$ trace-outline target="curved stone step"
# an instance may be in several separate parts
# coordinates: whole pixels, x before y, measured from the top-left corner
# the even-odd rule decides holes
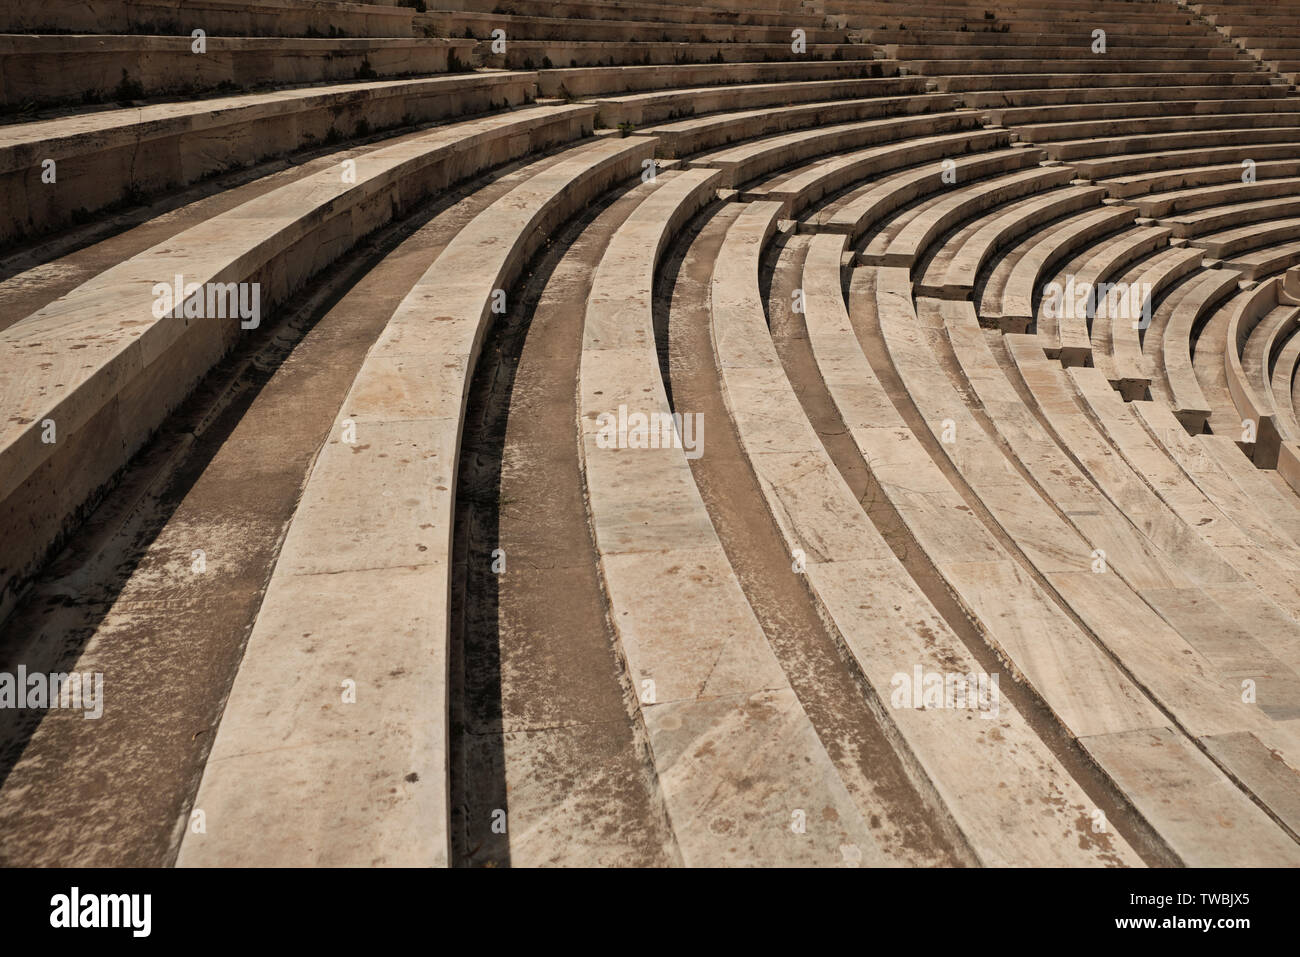
[[[361,136],[391,128],[521,105],[532,100],[536,87],[535,73],[503,73],[448,76],[315,87],[79,114],[62,118],[0,127],[0,243],[43,232],[109,208],[126,196],[145,198],[226,171],[344,137]],[[52,160],[55,182],[44,182]]]
[[[921,316],[911,307],[910,284],[903,268],[868,268],[859,272],[873,272],[874,298],[883,336],[896,369],[943,452],[1084,624],[1156,701],[1177,716],[1180,725],[1194,736],[1224,734],[1246,727],[1263,734],[1269,726],[1261,714],[1235,705],[1231,688],[1212,672],[1208,662],[1130,589],[1148,589],[1160,579],[1144,580],[1153,569],[1149,557],[1132,564],[1116,535],[1118,525],[1107,529],[1099,511],[1053,489],[1053,499],[1078,531],[1062,526],[1056,512],[1023,487],[1023,481],[972,417],[938,365],[932,337],[943,335],[944,314],[968,313],[971,304],[922,299],[926,312]],[[1170,793],[1165,800],[1142,787],[1120,788],[1179,854],[1197,857],[1209,850],[1186,824],[1194,792]],[[1289,841],[1242,796],[1223,790],[1218,770],[1209,768],[1189,741],[1178,748],[1191,777],[1216,790],[1255,831],[1257,838],[1284,859],[1292,853]],[[1026,428],[1012,434],[1006,420],[998,425],[1022,457],[1046,451],[1051,440],[1034,436],[1021,401],[983,399],[983,408],[1002,417],[1015,411]],[[1115,770],[1121,780],[1136,770],[1134,756],[1110,751],[1107,743],[1141,731],[1084,735],[1079,741],[1105,768],[1109,759],[1129,764]],[[1109,566],[1127,577],[1089,570],[1089,549],[1102,545]],[[980,361],[986,371],[966,378],[971,384],[994,383],[1002,374],[989,356]],[[985,345],[972,321],[946,327],[949,334],[964,328],[971,344]],[[1240,849],[1228,842],[1210,853],[1235,856]],[[943,443],[944,431],[952,431],[957,441]],[[1199,662],[1187,671],[1170,664]],[[1081,533],[1084,537],[1074,550],[1064,543],[1075,541]],[[1176,805],[1184,809],[1171,817],[1168,810]],[[1112,704],[1106,714],[1124,714]],[[968,362],[978,354],[965,350]],[[1188,683],[1204,687],[1194,693]]]
[[[745,191],[741,197],[746,201],[780,201],[784,203],[783,218],[793,217],[833,194],[869,178],[917,163],[1006,147],[1010,141],[1007,133],[1000,131],[963,132],[912,139],[903,142],[838,154],[777,175]],[[821,209],[799,225],[801,231],[819,231],[827,228],[835,210]]]
[[[870,77],[765,83],[734,83],[723,85],[684,87],[603,97],[596,101],[599,108],[598,122],[608,128],[630,123],[637,126],[655,123],[667,123],[685,116],[698,116],[711,113],[856,98],[910,94],[924,94],[925,80],[918,77]]]
[[[453,504],[467,388],[493,308],[494,291],[509,289],[550,231],[616,184],[636,178],[654,146],[648,139],[605,140],[573,149],[485,209],[460,231],[406,295],[363,364],[314,467],[286,537],[221,720],[194,804],[205,812],[207,833],[186,832],[178,866],[332,865],[443,866],[448,865],[448,622]],[[354,702],[348,703],[338,689],[343,678],[353,681]],[[401,685],[394,686],[393,667],[401,667]]]
[[[0,106],[19,107],[29,104],[130,100],[167,94],[214,92],[232,88],[245,90],[269,84],[282,85],[440,73],[468,64],[474,44],[472,40],[396,38],[323,39],[208,36],[202,53],[194,51],[192,37],[146,36],[0,35]]]
[[[933,161],[865,185],[854,191],[833,209],[813,217],[812,226],[820,231],[844,233],[856,240],[887,216],[921,198],[948,192],[950,187],[1036,166],[1043,155],[1038,151],[1004,147],[986,152],[977,150],[970,155],[954,159],[950,156],[936,166]],[[911,144],[904,143],[909,152]]]
[[[1097,187],[1066,187],[1014,203],[993,214],[977,219],[962,231],[962,240],[938,247],[931,265],[923,272],[916,288],[919,294],[950,298],[965,298],[973,295],[977,279],[987,263],[999,252],[1026,233],[1042,225],[1100,205],[1105,190]]]
[[[577,67],[555,67],[538,71],[541,94],[548,97],[577,97],[608,96],[655,91],[670,93],[674,90],[704,86],[727,86],[756,83],[839,81],[898,76],[897,65],[886,61],[789,60],[764,62],[682,63],[643,65],[625,63],[620,65]]]
[[[704,452],[705,433],[686,410],[674,421],[660,374],[653,319],[654,279],[661,256],[674,235],[696,211],[714,200],[717,170],[687,170],[665,175],[618,230],[603,255],[588,299],[579,390],[583,456],[590,514],[613,620],[623,647],[632,687],[637,690],[663,797],[684,863],[689,866],[842,865],[841,847],[855,846],[873,863],[882,859],[868,826],[851,799],[777,661],[723,551],[691,474],[688,457]],[[665,623],[659,597],[672,593],[677,619]],[[636,416],[655,425],[655,434],[641,448]],[[793,811],[807,809],[808,829],[801,834],[790,826]]]
[[[391,2],[334,2],[330,0],[183,0],[62,0],[11,0],[0,13],[0,33],[32,33],[71,32],[89,34],[189,34],[198,25],[210,35],[236,36],[331,37],[411,37],[414,7]]]
[[[802,130],[752,141],[692,157],[686,166],[718,168],[723,171],[723,186],[734,188],[758,177],[812,158],[877,144],[972,129],[976,125],[973,115],[964,113],[938,112],[841,124],[819,129]]]
[[[573,140],[591,131],[593,107],[537,107],[440,128],[357,158],[353,167],[339,165],[275,189],[180,233],[89,280],[32,315],[0,331],[0,395],[11,416],[0,427],[0,545],[1,549],[0,612],[6,612],[23,579],[175,406],[239,336],[260,325],[262,316],[366,233],[450,183],[541,148]],[[185,302],[198,314],[215,313],[211,318],[184,317]],[[238,296],[243,295],[248,317],[235,316]],[[205,292],[203,303],[185,289]],[[179,275],[182,296],[173,293]]]
[[[992,296],[987,288],[980,307],[980,315],[998,318],[1003,324],[1020,325],[1022,330],[1035,320],[1035,304],[1041,292],[1040,285],[1045,275],[1068,257],[1077,256],[1079,247],[1088,247],[1099,239],[1132,226],[1134,213],[1125,206],[1086,210],[1060,223],[1039,230],[1024,248],[1011,270],[998,296]],[[1045,330],[1040,326],[1038,336],[1043,340]]]
[[[819,128],[888,117],[945,112],[958,104],[957,97],[925,94],[921,95],[875,97],[811,103],[708,115],[649,127],[644,132],[660,141],[660,155],[666,158],[682,158],[709,149],[720,149],[730,144],[812,127]]]
[[[808,582],[839,631],[882,708],[896,677],[914,666],[973,674],[982,670],[909,576],[849,491],[805,418],[770,340],[758,287],[758,261],[765,241],[775,228],[779,204],[750,205],[730,228],[716,264],[711,289],[714,350],[731,416],[779,526],[793,554],[805,554]],[[965,787],[971,773],[950,747],[954,735],[991,744],[989,725],[952,711],[904,708],[895,706],[884,713],[896,724],[921,772],[928,778],[983,863],[1048,860],[1099,863],[1128,857],[1128,849],[1118,842],[1104,850],[1061,840],[1054,827],[1027,816],[1013,822],[1005,801]],[[995,720],[1003,740],[1017,743],[990,749],[984,760],[997,762],[999,780],[1032,803],[1051,793],[1066,803],[1058,826],[1075,819],[1091,805],[1005,699]],[[816,289],[817,296],[838,295],[839,247],[834,252],[836,284]],[[1033,747],[1036,753],[1032,768],[1010,750]],[[842,237],[826,236],[821,240],[842,244]],[[880,613],[887,606],[895,610],[888,618]]]
[[[1065,184],[1074,176],[1066,167],[1027,170],[958,187],[945,198],[912,220],[892,239],[880,259],[880,265],[916,267],[925,253],[946,230],[972,216],[1001,204]]]
[[[1094,251],[1082,253],[1056,274],[1053,281],[1061,294],[1061,299],[1047,297],[1039,304],[1036,321],[1047,354],[1068,366],[1081,365],[1094,358],[1093,345],[1089,323],[1095,319],[1095,294],[1100,284],[1109,281],[1132,263],[1165,246],[1170,230],[1153,227],[1138,227],[1120,233],[1104,242]],[[1099,350],[1097,356],[1106,354]]]
[[[1162,335],[1159,362],[1173,399],[1173,411],[1191,435],[1201,432],[1210,416],[1210,409],[1198,382],[1192,360],[1192,345],[1194,332],[1204,318],[1228,297],[1238,292],[1238,274],[1229,270],[1211,270],[1190,289],[1186,297],[1174,311]]]

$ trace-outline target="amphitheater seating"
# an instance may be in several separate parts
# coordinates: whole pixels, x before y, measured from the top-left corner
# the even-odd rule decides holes
[[[655,91],[671,96],[703,86],[737,86],[741,84],[784,83],[866,79],[898,75],[898,66],[880,60],[830,61],[796,59],[787,61],[661,64],[652,66],[632,64],[586,67],[554,67],[538,71],[540,93],[548,97],[579,97],[608,96]]]
[[[1230,438],[1209,435],[1189,436],[1163,403],[1138,401],[1127,405],[1131,415],[1146,431],[1148,444],[1166,451],[1212,500],[1261,546],[1288,554],[1296,540],[1294,523],[1285,512],[1281,512],[1281,521],[1277,518],[1280,493],[1243,456]],[[1215,455],[1215,449],[1222,450],[1229,445],[1231,455]],[[1132,444],[1136,449],[1140,440],[1135,437]]]
[[[686,165],[722,169],[724,187],[735,187],[803,160],[883,142],[890,142],[971,129],[973,125],[967,117],[951,111],[842,124],[752,141],[690,157]]]
[[[1104,282],[1117,282],[1122,271],[1136,261],[1163,247],[1169,234],[1169,230],[1153,227],[1140,227],[1121,231],[1075,256],[1065,264],[1052,280],[1065,296],[1059,304],[1049,297],[1042,298],[1036,308],[1036,325],[1046,353],[1066,366],[1083,364],[1087,360],[1106,362],[1105,349],[1099,349],[1094,359],[1089,320],[1095,318],[1095,291]],[[1071,296],[1076,300],[1072,306],[1068,301]]]
[[[1041,197],[1036,196],[1010,205],[1009,209],[978,219],[957,232],[954,237],[935,251],[918,284],[918,293],[945,298],[967,298],[972,295],[978,275],[989,260],[999,251],[1027,232],[1044,224],[1096,206],[1104,191],[1095,187],[1069,187]]]
[[[764,310],[758,287],[758,259],[765,241],[774,231],[780,206],[771,202],[750,205],[729,228],[711,284],[712,339],[731,414],[748,457],[769,496],[769,504],[782,518],[782,530],[792,554],[797,549],[809,555],[807,570],[810,585],[840,629],[868,680],[884,697],[890,669],[888,649],[911,643],[910,655],[963,655],[958,640],[933,612],[854,499],[806,421],[769,338],[763,334]],[[1008,824],[999,809],[984,802],[978,793],[952,796],[946,800],[983,863],[1005,860],[996,833]],[[861,582],[875,580],[888,601],[905,608],[904,619],[923,623],[943,650],[921,652],[916,624],[882,634],[876,603],[862,604]],[[1057,788],[1054,770],[1026,775],[1022,764],[1000,747],[995,760],[1028,802]],[[936,768],[952,761],[951,744],[919,720],[901,729],[924,763]],[[976,608],[1017,576],[1012,568],[989,563],[970,595]],[[1035,823],[1025,820],[1030,831],[1019,844],[1027,859],[1060,861],[1065,850],[1038,833]],[[825,267],[838,273],[843,237],[825,236],[830,242]],[[1013,715],[1003,735],[1016,741],[1029,737],[1019,715]],[[941,782],[956,770],[937,774],[928,767],[927,772]],[[821,288],[822,295],[836,296],[836,285]],[[983,729],[969,728],[968,732],[983,738]],[[899,723],[913,715],[904,710]]]
[[[1102,519],[1095,507],[1066,504],[1072,496],[1060,494],[1067,486],[1054,489],[1053,499],[1068,510],[1086,538],[1072,549],[1068,548],[1074,534],[1051,530],[1056,520],[1035,519],[1025,506],[1034,500],[1016,489],[1018,481],[1007,483],[1014,471],[994,467],[1002,458],[992,450],[979,451],[986,441],[981,425],[960,415],[954,422],[958,442],[943,444],[944,417],[957,417],[964,406],[954,395],[943,373],[933,366],[934,331],[924,332],[916,328],[935,330],[936,315],[908,317],[905,271],[899,269],[880,269],[875,280],[878,322],[894,363],[918,408],[951,461],[1009,533],[1047,574],[1052,584],[1095,635],[1127,640],[1139,633],[1180,644],[1184,641],[1161,623],[1141,601],[1129,598],[1114,577],[1087,571],[1089,556],[1101,551],[1113,567],[1128,566],[1122,525]],[[1188,689],[1175,690],[1187,676],[1161,675],[1159,666],[1139,677],[1149,689],[1167,688],[1169,701],[1187,702]],[[1119,731],[1113,747],[1099,734],[1093,755],[1103,761],[1109,757],[1124,763],[1124,751],[1143,736]],[[1160,577],[1148,578],[1155,569],[1149,553],[1125,574],[1129,586],[1146,592],[1160,587]],[[1022,456],[1032,450],[1037,455],[1052,449],[1051,440],[1016,440]],[[1111,649],[1132,666],[1144,656],[1134,648]],[[1149,662],[1181,660],[1172,646],[1153,654]],[[1141,627],[1106,628],[1100,624],[1114,615],[1114,621],[1145,622]],[[935,308],[950,311],[961,304],[930,300]],[[1023,412],[1025,407],[1003,401],[996,407]],[[982,375],[966,379],[973,385],[991,380]],[[1124,712],[1117,703],[1105,710],[1114,716]],[[1085,543],[1104,546],[1090,552]],[[1190,771],[1199,779],[1203,771]],[[1030,421],[1019,415],[1022,425]],[[987,398],[983,408],[991,410]],[[1009,439],[1016,433],[1003,432]],[[1171,805],[1179,800],[1167,798]]]
[[[504,53],[491,53],[490,43],[481,44],[479,53],[486,67],[519,70],[613,66],[625,63],[644,66],[683,64],[773,62],[791,58],[790,40],[775,43],[718,41],[712,42],[670,42],[659,41],[607,43],[608,42],[557,39],[508,41]],[[872,49],[866,45],[837,42],[819,44],[809,42],[806,55],[813,60],[869,60],[873,58]]]
[[[955,133],[916,138],[838,155],[777,173],[746,189],[741,197],[748,201],[776,200],[785,203],[783,214],[787,218],[869,176],[888,172],[923,161],[932,161],[966,152],[978,152],[987,148],[1006,145],[1006,134],[985,131],[973,132],[960,131]],[[826,212],[807,228],[836,231]]]
[[[616,3],[609,0],[563,0],[557,3],[550,0],[450,0],[439,5],[443,9],[459,9],[482,12],[490,4],[495,12],[523,15],[549,16],[577,20],[630,20],[660,23],[722,23],[796,27],[822,27],[825,23],[825,17],[795,9],[799,4],[755,2],[751,0],[739,8],[718,3],[683,3],[673,0],[662,2],[644,2],[637,0]]]
[[[660,152],[665,158],[682,158],[710,149],[717,149],[737,140],[748,140],[810,127],[823,128],[903,113],[924,113],[945,111],[955,105],[955,98],[945,96],[916,95],[904,97],[885,97],[779,107],[706,116],[646,127],[644,132],[657,138]]]
[[[945,179],[943,166],[932,161],[873,182],[856,190],[824,211],[809,218],[815,228],[844,233],[857,239],[888,214],[923,197],[930,197],[950,183]],[[990,175],[1023,170],[1034,165],[1042,155],[1031,151],[1012,149],[983,150],[978,147],[1007,146],[1004,137],[990,138],[966,137],[973,155],[951,160],[950,177],[952,184],[980,179]],[[916,155],[909,144],[902,165]]]
[[[160,436],[211,389],[231,389],[208,418],[238,421],[316,335],[313,319],[357,279],[400,259],[409,271],[377,300],[383,324],[345,369],[286,527],[251,530],[268,564],[246,570],[250,619],[237,668],[212,668],[211,723],[185,745],[184,785],[155,782],[181,816],[202,809],[207,831],[157,824],[151,862],[187,866],[434,866],[629,863],[628,846],[683,866],[953,864],[996,866],[1300,865],[1300,80],[1300,3],[1027,0],[628,0],[13,0],[0,14],[0,573],[0,665],[34,654],[92,658],[137,606],[185,601],[158,532],[193,520],[178,503],[207,476],[193,436],[163,456]],[[28,738],[1,722],[0,827],[39,830],[21,772],[36,765],[81,787],[75,749],[38,715]],[[605,795],[645,794],[636,818],[595,827],[564,782],[605,760],[598,747],[525,751],[519,741],[573,731],[612,743],[626,762]],[[536,693],[560,672],[610,691],[614,711],[563,718]],[[586,576],[541,619],[515,596],[530,561]],[[608,668],[546,646],[573,606],[610,657]],[[161,718],[145,743],[106,723],[95,755],[162,753],[177,731]],[[571,477],[567,501],[539,482],[520,502],[492,484],[518,470]],[[533,534],[527,562],[479,540],[492,520]],[[536,515],[553,509],[578,532],[577,555],[548,541]],[[547,443],[530,443],[530,398],[559,396]],[[914,707],[896,697],[914,677],[939,675],[940,695]],[[710,447],[682,444],[703,382]],[[608,431],[626,412],[653,417],[653,443]],[[212,624],[198,621],[182,646],[202,670]],[[470,827],[509,809],[509,829],[476,846]],[[995,676],[993,711],[951,696]],[[506,421],[497,463],[475,443]],[[228,386],[232,355],[253,370]],[[792,580],[777,609],[767,584]]]
[[[927,204],[904,222],[896,232],[889,232],[877,259],[881,265],[915,267],[923,254],[935,240],[952,226],[976,214],[1014,199],[1044,191],[1068,181],[1070,174],[1067,169],[1050,168],[1027,170],[962,187]]]
[[[681,117],[730,110],[770,107],[788,107],[795,104],[874,96],[894,96],[924,92],[924,81],[919,78],[879,78],[867,77],[770,83],[752,83],[657,90],[600,98],[598,120],[605,127],[617,127],[623,124],[641,126],[670,121]]]
[[[1198,494],[1182,500],[1168,491],[1170,486],[1186,491],[1174,482],[1160,483],[1160,472],[1151,466],[1141,472],[1116,463],[1104,437],[1097,432],[1077,404],[1072,401],[1064,371],[1051,367],[1031,342],[1009,336],[1006,347],[1048,425],[1060,436],[1093,481],[1113,502],[1121,503],[1129,514],[1153,517],[1153,531],[1146,533],[1152,543],[1198,569],[1199,575],[1215,580],[1232,578],[1228,565],[1261,588],[1285,610],[1296,608],[1294,589],[1284,578],[1279,581],[1275,572],[1257,571],[1271,562],[1267,555],[1258,555],[1234,526],[1220,521]],[[1164,527],[1177,514],[1183,523],[1167,533]],[[1075,370],[1075,383],[1087,372]],[[1214,559],[1204,545],[1210,545],[1217,554]]]
[[[1161,335],[1161,345],[1155,357],[1162,364],[1175,414],[1188,430],[1194,434],[1202,430],[1212,411],[1208,406],[1192,365],[1192,341],[1195,332],[1210,311],[1238,289],[1237,275],[1224,269],[1220,274],[1212,272],[1197,281],[1174,310]],[[1197,357],[1209,355],[1205,345],[1198,338],[1196,352]],[[1218,341],[1219,336],[1205,338]]]
[[[733,44],[749,43],[777,44],[790,42],[791,28],[787,25],[736,24],[705,22],[661,22],[599,18],[591,19],[560,18],[550,15],[536,16],[470,11],[431,11],[416,15],[416,26],[425,30],[432,36],[461,36],[490,39],[494,30],[504,31],[507,44],[522,41],[550,41],[562,35],[570,42],[599,42],[608,49],[624,43]],[[807,43],[816,45],[843,42],[841,31],[819,27],[803,27]]]
[[[1099,301],[1094,319],[1092,335],[1095,344],[1100,343],[1103,353],[1108,353],[1110,378],[1118,390],[1130,399],[1142,397],[1151,382],[1150,362],[1144,352],[1142,338],[1153,343],[1162,339],[1166,324],[1153,318],[1144,335],[1143,328],[1154,299],[1179,280],[1198,269],[1202,263],[1202,255],[1199,249],[1174,247],[1157,254],[1135,265],[1118,279],[1125,289],[1136,290],[1136,295],[1130,295],[1122,310],[1116,301]],[[1223,280],[1229,282],[1235,278],[1228,273]],[[1142,305],[1141,311],[1135,308],[1139,301]]]
[[[687,865],[793,862],[820,864],[837,862],[841,844],[874,845],[868,827],[852,804],[744,598],[691,477],[687,457],[681,448],[602,447],[597,439],[599,416],[621,409],[670,415],[654,345],[652,297],[656,265],[674,234],[714,194],[719,171],[684,170],[650,192],[616,234],[600,262],[588,300],[581,377],[583,452],[591,517],[612,606],[634,686],[655,685],[654,699],[642,706],[670,814],[686,823],[676,833]],[[809,843],[784,827],[783,810],[803,806],[834,807],[840,827]],[[735,816],[747,832],[771,835],[758,846],[721,847],[704,828],[706,806]],[[680,628],[662,629],[656,604],[647,600],[666,578],[682,576],[678,597],[692,613]],[[692,737],[711,740],[721,759],[695,758],[693,768],[683,767],[669,741],[682,728]],[[756,807],[745,793],[758,785],[766,798]],[[653,512],[674,517],[668,523],[644,521]],[[789,748],[797,749],[798,774],[791,774]],[[737,701],[729,711],[718,711],[718,699]],[[741,767],[733,762],[736,754],[755,755]],[[751,719],[744,712],[761,704]]]
[[[179,864],[220,866],[225,863],[373,864],[377,845],[400,855],[378,861],[390,865],[444,866],[448,863],[447,640],[455,471],[468,379],[492,313],[493,290],[509,288],[549,230],[613,185],[635,178],[653,146],[647,140],[604,140],[548,166],[482,213],[453,240],[405,298],[364,363],[312,475],[288,536],[234,688],[196,800],[218,827],[183,844]],[[369,728],[385,732],[380,752],[337,746],[341,728],[358,733],[342,704],[326,712],[309,707],[314,693],[334,684],[333,671],[314,673],[311,661],[333,670],[339,658],[318,654],[326,648],[351,660],[349,674],[367,667],[383,670],[395,658],[423,663],[406,675],[413,688],[435,693],[391,696],[391,706],[364,710]],[[390,608],[364,605],[359,620],[343,608],[389,575],[403,579],[409,600],[398,625]],[[383,521],[350,507],[360,489],[381,487],[395,500]],[[393,626],[384,636],[394,643],[387,655],[363,654],[352,642],[376,626],[376,611]],[[405,772],[416,755],[418,781],[396,800],[386,793],[387,783]],[[268,737],[293,750],[295,771],[285,775],[281,753],[263,749]],[[276,674],[299,674],[298,697],[286,696]],[[312,807],[289,830],[280,818],[286,807]],[[331,575],[336,604],[320,602],[320,575]],[[341,550],[326,545],[349,520],[348,545]],[[352,785],[357,778],[374,782],[361,802]],[[287,647],[285,629],[300,629],[306,640]],[[381,449],[404,449],[395,470]],[[284,843],[270,845],[261,835],[276,831]],[[441,313],[431,329],[427,322],[430,307]],[[354,443],[344,434],[349,421],[357,428]]]
[[[1269,69],[1295,83],[1300,64],[1300,32],[1297,28],[1297,9],[1291,3],[1281,3],[1264,6],[1221,0],[1216,2],[1198,3],[1191,6],[1194,11],[1237,47],[1253,57]]]
[[[0,14],[0,33],[41,33],[189,35],[196,27],[210,35],[282,37],[400,37],[412,35],[413,6],[409,5],[321,0],[306,3],[289,0],[185,0],[184,5],[172,0],[12,0]]]
[[[979,315],[998,322],[1005,329],[1022,332],[1034,321],[1036,296],[1046,273],[1076,250],[1089,245],[1098,239],[1131,225],[1136,214],[1125,206],[1087,210],[1041,228],[1010,254],[1004,257],[989,275],[980,300]],[[1040,338],[1044,332],[1041,325],[1038,330]]]
[[[445,72],[468,60],[474,41],[460,40],[425,41],[409,37],[342,39],[337,40],[214,36],[206,39],[204,53],[196,53],[188,36],[37,36],[0,36],[0,108],[11,110],[51,104],[118,102],[165,95],[200,94],[278,85],[331,82]]]
[[[1283,439],[1295,441],[1298,435],[1275,412],[1266,366],[1277,335],[1294,324],[1296,307],[1278,301],[1279,279],[1275,278],[1257,286],[1230,314],[1226,331],[1225,372],[1228,389],[1244,427],[1254,434],[1254,441],[1244,443],[1251,446],[1252,459],[1263,467],[1275,467],[1279,442]]]
[[[1297,365],[1300,361],[1300,339],[1290,327],[1291,320],[1287,319],[1285,326],[1279,325],[1275,334],[1275,341],[1271,349],[1262,349],[1256,360],[1259,364],[1259,375],[1267,378],[1267,387],[1272,397],[1274,407],[1281,423],[1293,433],[1300,432],[1300,422],[1297,418],[1293,391]]]
[[[333,168],[266,194],[192,229],[98,276],[43,309],[0,332],[0,349],[4,350],[0,386],[13,413],[0,434],[0,490],[8,527],[24,527],[23,537],[6,535],[4,605],[12,601],[14,581],[31,570],[91,496],[121,468],[165,416],[236,340],[242,321],[237,316],[189,323],[183,316],[155,316],[156,286],[183,276],[183,283],[258,283],[262,309],[281,301],[369,230],[463,175],[466,156],[480,169],[589,132],[595,113],[590,107],[560,106],[486,118],[469,125],[434,129],[420,138],[370,153],[355,164],[355,177]],[[58,442],[41,441],[48,421],[56,424]]]
[[[128,196],[149,197],[222,172],[347,137],[527,103],[533,97],[535,75],[524,73],[500,73],[487,76],[451,76],[318,87],[100,112],[8,126],[0,130],[0,162],[4,215],[0,243],[84,220]],[[55,184],[43,183],[48,161],[54,162]]]

